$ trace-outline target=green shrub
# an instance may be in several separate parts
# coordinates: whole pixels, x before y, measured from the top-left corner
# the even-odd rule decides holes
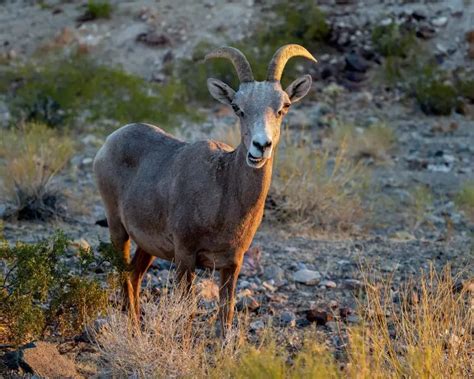
[[[51,126],[70,124],[79,115],[86,116],[86,121],[95,121],[101,119],[109,119],[121,122],[158,122],[168,127],[179,115],[185,114],[190,115],[187,106],[186,92],[181,81],[174,80],[162,85],[151,83],[118,69],[97,64],[87,57],[75,56],[60,59],[48,58],[40,63],[30,63],[20,67],[15,67],[6,73],[7,79],[0,80],[0,88],[7,92],[7,103],[11,110],[14,120],[39,121]]]
[[[400,57],[405,58],[413,52],[417,46],[416,37],[413,31],[405,30],[393,21],[390,25],[376,25],[372,31],[372,42],[379,53],[385,57]]]
[[[112,11],[112,7],[110,3],[106,1],[97,1],[89,0],[87,6],[87,14],[90,18],[91,19],[99,19],[101,18],[106,19],[110,18],[111,13]]]
[[[442,77],[438,71],[432,71],[431,69],[427,69],[419,78],[415,83],[414,88],[415,97],[423,112],[427,114],[440,115],[448,115],[459,106],[459,101],[457,92],[454,86]]]
[[[93,256],[91,251],[79,248],[71,253],[71,243],[62,232],[58,232],[49,239],[30,244],[18,242],[12,247],[4,240],[0,246],[0,259],[3,265],[3,272],[0,276],[2,286],[0,290],[0,321],[3,325],[6,340],[19,344],[27,340],[42,337],[46,331],[51,329],[64,335],[70,335],[81,330],[85,324],[104,312],[107,304],[107,292],[96,279],[87,278],[89,267],[95,267],[99,261]]]

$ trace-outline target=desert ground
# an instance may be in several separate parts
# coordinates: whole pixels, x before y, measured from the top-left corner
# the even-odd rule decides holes
[[[0,65],[1,191],[0,213],[4,241],[0,265],[4,306],[0,315],[1,376],[148,377],[187,377],[214,376],[211,362],[205,367],[152,363],[136,356],[129,361],[108,345],[133,344],[110,336],[120,319],[120,310],[109,311],[117,292],[109,282],[115,269],[112,261],[101,260],[105,244],[109,243],[108,227],[101,226],[106,214],[91,170],[94,156],[109,134],[126,123],[143,121],[155,124],[189,142],[212,138],[235,146],[240,142],[238,122],[231,108],[214,102],[204,85],[210,75],[235,85],[235,73],[229,63],[202,63],[203,54],[217,45],[234,45],[241,49],[255,66],[256,77],[261,76],[275,47],[294,42],[305,45],[318,60],[316,66],[296,57],[285,71],[284,84],[307,72],[314,78],[309,96],[293,106],[284,123],[264,219],[246,255],[237,288],[237,313],[241,337],[257,347],[266,332],[283,347],[290,368],[308,333],[328,350],[341,377],[379,377],[369,371],[356,370],[349,351],[351,330],[372,320],[365,312],[368,286],[390,289],[388,297],[399,298],[408,290],[420,293],[430,272],[440,273],[436,280],[443,282],[443,269],[449,268],[454,292],[460,296],[459,320],[464,320],[463,335],[456,335],[463,347],[452,359],[461,362],[452,377],[472,376],[474,242],[474,4],[470,1],[304,1],[297,5],[274,1],[52,1],[0,1]],[[68,329],[48,314],[42,331],[19,329],[22,318],[7,305],[21,282],[13,245],[19,241],[31,247],[60,230],[70,243],[60,261],[68,269],[67,279],[77,275],[107,291],[108,305]],[[146,311],[173,286],[173,264],[157,258],[144,279]],[[206,320],[206,334],[217,308],[218,274],[198,272],[199,322]],[[448,371],[399,365],[392,377],[443,377]],[[271,370],[224,374],[230,377],[289,377]],[[78,267],[78,250],[92,255],[84,273]],[[33,304],[50,309],[49,294],[29,299]],[[161,354],[157,360],[187,361],[187,356]],[[144,99],[121,107],[139,92]],[[119,94],[123,82],[130,93]],[[166,342],[179,345],[180,337]],[[24,347],[35,340],[37,347]]]

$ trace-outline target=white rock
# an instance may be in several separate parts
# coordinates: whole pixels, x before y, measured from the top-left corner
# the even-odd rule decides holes
[[[325,286],[327,288],[336,288],[337,286],[337,285],[334,281],[328,280],[322,280],[320,284],[321,286]]]
[[[442,27],[446,25],[448,21],[448,18],[444,16],[442,16],[431,20],[432,25],[438,27]]]
[[[261,320],[257,320],[255,321],[250,323],[250,329],[254,331],[257,331],[263,329],[265,326],[263,321]]]
[[[301,283],[307,285],[317,285],[319,282],[321,278],[321,274],[319,272],[311,270],[306,269],[302,269],[294,273],[293,278],[296,282]]]

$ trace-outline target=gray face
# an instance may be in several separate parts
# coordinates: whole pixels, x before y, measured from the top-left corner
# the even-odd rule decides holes
[[[219,101],[232,107],[235,113],[240,118],[242,140],[247,150],[246,161],[249,166],[257,169],[263,167],[269,158],[271,158],[274,150],[279,141],[281,123],[291,104],[303,98],[310,89],[312,81],[310,75],[304,75],[293,82],[289,87],[283,90],[279,81],[249,82],[242,82],[237,93],[226,84],[216,79],[208,79],[208,87],[212,96]]]
[[[288,94],[282,89],[279,82],[251,82],[241,84],[231,103],[234,112],[239,117],[241,126],[242,140],[247,150],[247,164],[254,168],[259,168],[263,166],[267,160],[271,157],[274,150],[279,141],[280,133],[280,128],[283,118],[288,111],[291,104]]]

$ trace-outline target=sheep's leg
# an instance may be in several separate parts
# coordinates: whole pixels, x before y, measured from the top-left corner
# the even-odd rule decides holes
[[[130,239],[128,234],[123,226],[120,222],[115,222],[111,220],[108,220],[111,239],[113,245],[116,250],[122,254],[124,266],[128,269],[130,264]],[[122,279],[122,287],[124,298],[125,305],[128,309],[132,317],[134,318],[136,313],[134,310],[134,300],[133,287],[131,282],[129,273],[125,272]]]
[[[227,330],[231,327],[233,319],[234,314],[235,298],[235,290],[238,277],[240,270],[241,264],[238,265],[235,265],[229,268],[225,268],[220,270],[221,278],[221,286],[219,294],[220,296],[220,309],[219,307],[220,325],[221,329],[220,332],[224,337]]]
[[[140,320],[140,293],[142,280],[144,275],[152,263],[155,257],[149,254],[139,247],[137,247],[136,251],[131,263],[132,272],[131,277],[131,283],[133,288],[134,302],[134,309],[136,320]]]

